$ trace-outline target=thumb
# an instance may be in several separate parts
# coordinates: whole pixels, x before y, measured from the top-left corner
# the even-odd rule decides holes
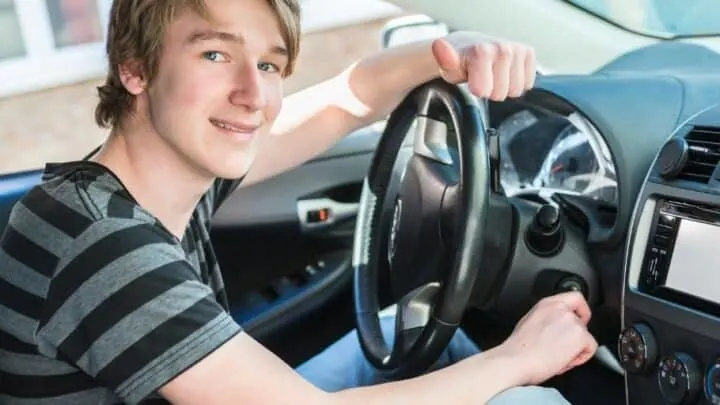
[[[433,40],[432,47],[433,55],[438,65],[442,78],[447,81],[454,84],[459,83],[467,79],[462,59],[458,51],[444,38]]]

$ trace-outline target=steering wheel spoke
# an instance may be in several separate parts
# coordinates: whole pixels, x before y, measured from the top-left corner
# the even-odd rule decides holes
[[[411,159],[408,167],[405,171],[410,172],[416,177],[412,181],[423,182],[423,189],[427,192],[439,192],[444,193],[445,189],[456,186],[459,181],[459,173],[457,168],[452,165],[447,165],[434,160],[429,159],[423,156],[414,155]],[[402,184],[406,187],[413,187],[414,185],[406,183]],[[407,177],[410,173],[406,173],[403,177]],[[401,193],[404,191],[401,187]]]
[[[397,302],[396,319],[396,331],[409,331],[414,329],[423,328],[427,325],[430,319],[433,303],[440,290],[440,282],[431,282],[415,289],[407,294]]]
[[[419,287],[405,295],[397,304],[395,324],[395,337],[392,356],[399,357],[407,355],[430,321],[433,303],[440,290],[440,282],[432,282]]]
[[[454,161],[448,145],[448,131],[447,124],[443,121],[423,116],[417,116],[415,123],[415,134],[413,146],[414,155],[425,157],[443,165],[452,166]]]

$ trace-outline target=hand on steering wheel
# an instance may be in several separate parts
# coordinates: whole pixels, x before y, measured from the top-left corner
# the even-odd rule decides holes
[[[535,53],[531,47],[521,44],[497,40],[474,32],[456,31],[444,38],[433,42],[433,54],[439,67],[441,77],[446,81],[453,84],[467,82],[468,89],[475,97],[497,101],[501,101],[508,97],[518,97],[534,86],[536,74],[536,66]]]

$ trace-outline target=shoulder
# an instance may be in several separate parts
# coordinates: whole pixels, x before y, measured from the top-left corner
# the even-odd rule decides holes
[[[43,230],[49,227],[75,237],[95,222],[109,218],[134,219],[151,223],[155,223],[153,216],[145,210],[143,210],[114,174],[102,166],[93,162],[69,162],[61,164],[49,164],[43,174],[43,182],[31,189],[16,205],[9,220],[12,225],[21,226],[33,216],[44,221]]]
[[[141,207],[122,182],[115,174],[103,165],[89,161],[81,161],[47,166],[45,174],[45,182],[41,187],[54,198],[62,202],[75,207],[93,219],[114,218],[131,218],[155,223],[153,216]]]
[[[81,268],[98,270],[112,261],[142,260],[144,268],[167,260],[180,261],[185,258],[179,241],[162,227],[150,214],[141,208],[112,174],[95,165],[84,163],[61,165],[47,169],[42,183],[32,189],[14,206],[6,229],[0,240],[0,251],[12,258],[12,262],[49,278],[54,278],[59,269],[83,263]]]

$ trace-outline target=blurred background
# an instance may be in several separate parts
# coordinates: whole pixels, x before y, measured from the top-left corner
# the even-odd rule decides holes
[[[538,56],[538,70],[544,74],[589,73],[625,53],[667,40],[688,41],[720,50],[719,22],[720,0],[379,0],[300,0],[303,8],[303,39],[296,73],[286,81],[286,93],[290,94],[334,75],[353,62],[381,48],[383,27],[398,17],[412,18],[417,11],[432,16],[442,27],[420,20],[404,21],[409,27],[395,31],[393,43],[440,35],[448,28],[480,30],[487,34],[532,44]],[[103,141],[106,133],[94,124],[93,115],[96,99],[96,88],[101,82],[105,72],[104,39],[111,0],[0,0],[0,175],[23,170],[42,168],[45,162],[80,158]]]
[[[96,88],[102,81],[106,68],[104,52],[104,36],[111,0],[0,0],[0,174],[42,167],[45,162],[80,158],[104,140],[106,132],[94,124],[93,114],[96,101]],[[360,57],[381,48],[380,31],[387,20],[400,14],[400,9],[383,1],[375,0],[302,0],[304,36],[296,73],[286,81],[286,93],[291,93],[332,76]]]

